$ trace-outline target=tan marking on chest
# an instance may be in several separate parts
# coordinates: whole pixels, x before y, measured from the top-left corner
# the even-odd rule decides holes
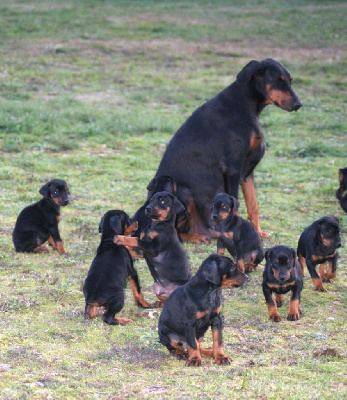
[[[287,283],[283,285],[268,283],[267,284],[268,287],[271,288],[285,288],[289,286],[291,286],[295,284],[295,281],[294,281]]]
[[[201,311],[196,313],[197,319],[201,319],[202,318],[208,314],[209,314],[209,311]]]
[[[154,231],[150,231],[149,233],[148,231],[148,237],[152,240],[158,236],[159,235],[158,232]]]
[[[335,250],[334,253],[331,254],[324,257],[317,255],[312,255],[312,260],[315,261],[322,261],[326,259],[333,258],[335,256],[336,252]]]
[[[257,135],[255,131],[252,131],[250,139],[250,146],[249,151],[252,152],[262,143],[262,137]]]
[[[223,235],[228,239],[232,240],[234,236],[234,235],[233,231],[228,231],[230,232],[224,232]]]

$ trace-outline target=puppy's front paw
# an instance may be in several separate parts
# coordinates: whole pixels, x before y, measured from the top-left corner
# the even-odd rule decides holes
[[[195,367],[199,367],[202,366],[202,362],[201,358],[193,357],[195,358],[188,359],[186,363],[186,366],[191,367],[191,366]]]
[[[125,236],[120,235],[116,235],[113,239],[113,242],[118,245],[124,245],[125,241]]]
[[[223,366],[228,365],[230,365],[232,361],[231,358],[225,355],[223,357],[217,358],[215,360],[216,364],[219,365]]]

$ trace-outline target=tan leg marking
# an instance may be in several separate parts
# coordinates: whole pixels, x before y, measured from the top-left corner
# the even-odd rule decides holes
[[[218,342],[219,337],[219,333],[217,329],[212,329],[213,347],[213,356],[215,361],[217,365],[230,365],[231,363],[231,359],[224,352],[222,346]]]
[[[45,252],[49,252],[49,248],[45,245],[43,245],[45,244],[41,245],[33,249],[33,252],[38,253]]]
[[[277,307],[281,307],[283,304],[283,296],[284,295],[280,294],[275,293],[275,299],[277,306]]]
[[[145,301],[141,292],[138,292],[134,279],[132,277],[128,277],[128,281],[132,291],[135,302],[135,305],[143,305],[141,306],[145,308],[149,308],[151,307],[149,303]]]
[[[298,259],[301,265],[302,269],[303,276],[305,273],[306,261],[304,257],[301,254],[300,256],[299,254]]]
[[[269,319],[270,319],[274,322],[280,322],[281,320],[281,318],[278,312],[277,306],[275,302],[275,305],[273,305],[267,304],[268,309],[269,313]]]
[[[293,321],[299,320],[300,316],[300,310],[299,301],[298,299],[294,300],[292,300],[292,296],[291,296],[289,304],[289,312],[287,318],[288,320]]]
[[[248,177],[246,182],[243,182],[241,186],[246,205],[247,210],[249,219],[255,227],[257,231],[262,238],[269,238],[269,235],[261,230],[260,226],[259,217],[259,210],[255,192],[254,183],[252,177]]]

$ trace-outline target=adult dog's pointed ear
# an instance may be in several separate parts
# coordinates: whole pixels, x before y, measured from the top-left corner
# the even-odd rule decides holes
[[[220,276],[217,262],[214,260],[207,260],[209,261],[205,261],[202,272],[202,277],[209,282],[214,283],[212,284],[219,285],[220,283]]]
[[[178,214],[184,211],[185,209],[185,208],[178,198],[175,196],[173,196],[173,207],[172,209],[174,214]]]
[[[43,197],[48,198],[50,194],[50,182],[47,183],[40,188],[39,192]]]
[[[239,84],[242,85],[248,82],[251,78],[254,73],[256,73],[259,75],[263,74],[265,71],[265,67],[262,62],[256,61],[257,60],[252,60],[238,73],[236,79]]]

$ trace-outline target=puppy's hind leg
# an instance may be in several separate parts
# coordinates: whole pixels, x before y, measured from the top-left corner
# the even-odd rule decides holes
[[[133,322],[131,319],[117,317],[117,313],[119,313],[122,309],[124,305],[124,293],[122,292],[123,293],[119,293],[116,299],[113,300],[116,301],[112,304],[107,306],[107,311],[103,314],[102,318],[104,322],[110,325],[127,325]]]

